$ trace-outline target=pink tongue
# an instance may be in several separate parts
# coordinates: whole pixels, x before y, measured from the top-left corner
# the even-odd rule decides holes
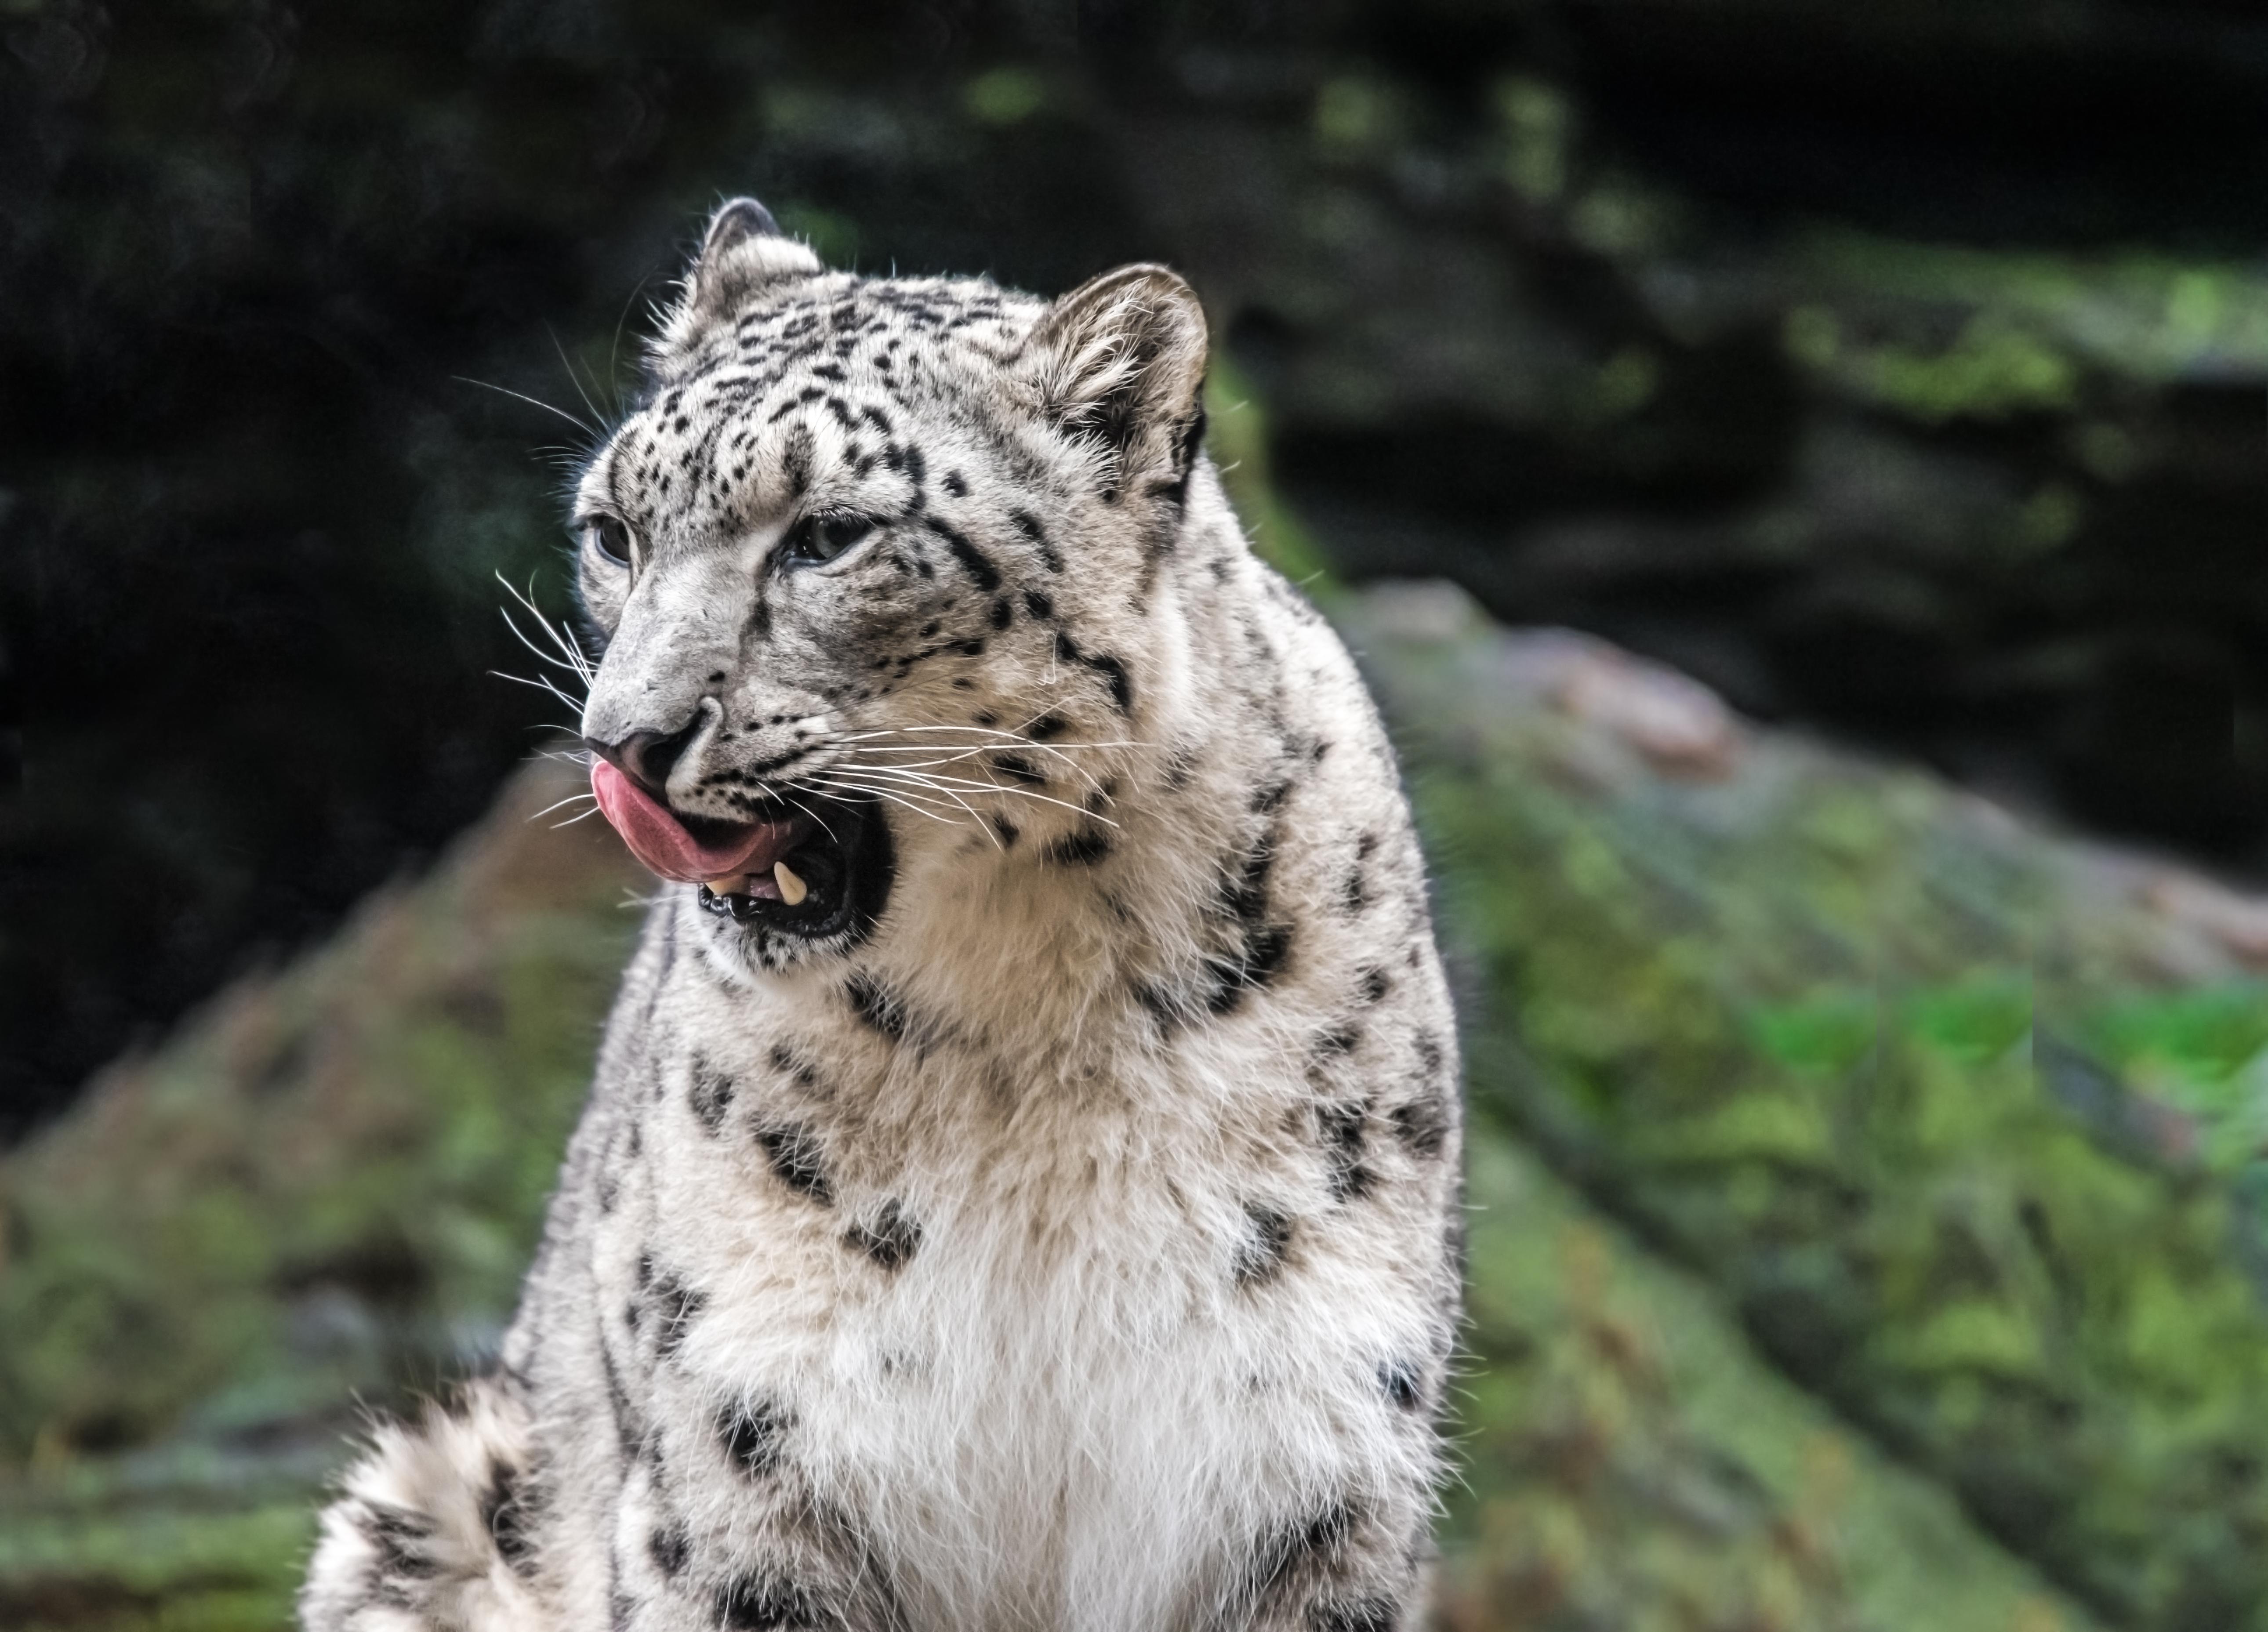
[[[610,761],[596,759],[592,770],[593,790],[601,811],[637,858],[650,870],[663,878],[683,881],[704,881],[749,871],[766,871],[792,842],[797,831],[794,821],[752,824],[721,846],[704,846],[665,807],[655,801]]]

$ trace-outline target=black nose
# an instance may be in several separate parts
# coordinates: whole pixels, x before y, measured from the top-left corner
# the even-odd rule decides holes
[[[610,745],[585,737],[585,746],[614,764],[650,795],[661,800],[671,770],[692,739],[699,723],[697,717],[694,723],[672,735],[652,731],[634,731]]]

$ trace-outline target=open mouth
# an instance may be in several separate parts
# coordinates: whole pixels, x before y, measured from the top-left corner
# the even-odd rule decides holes
[[[643,864],[662,878],[698,884],[697,902],[706,912],[743,925],[806,941],[865,934],[887,904],[894,861],[887,827],[873,802],[802,797],[793,805],[776,801],[755,821],[727,821],[680,814],[658,802],[608,761],[599,761],[593,769],[593,791],[604,813]]]
[[[794,831],[785,848],[770,858],[770,865],[702,882],[696,893],[702,908],[718,916],[814,941],[850,932],[864,935],[886,904],[891,873],[887,828],[872,803],[808,800],[809,810],[795,812],[789,823]],[[696,827],[713,828],[734,825],[703,822]]]

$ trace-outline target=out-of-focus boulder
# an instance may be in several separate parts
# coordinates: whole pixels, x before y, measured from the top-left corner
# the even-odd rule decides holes
[[[1500,631],[1450,585],[1385,587],[1337,608],[1399,726],[1456,943],[1468,950],[1474,1094],[1596,1203],[1707,1279],[1771,1362],[1956,1493],[1978,1524],[2117,1624],[2155,1628],[2268,1625],[2268,988],[2257,976],[2261,904],[2176,868],[2058,839],[1926,776],[1734,721],[1682,678],[1577,635]]]

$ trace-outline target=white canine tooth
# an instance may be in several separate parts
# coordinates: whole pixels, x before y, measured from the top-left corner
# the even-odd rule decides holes
[[[806,883],[783,861],[775,861],[773,873],[784,902],[791,907],[801,904],[807,896],[808,889]]]
[[[707,881],[706,886],[714,894],[720,896],[742,893],[746,887],[747,879],[745,874],[722,876]]]

